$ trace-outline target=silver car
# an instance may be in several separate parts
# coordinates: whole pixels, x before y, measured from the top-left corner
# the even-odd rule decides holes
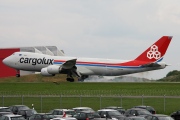
[[[16,115],[8,114],[9,115],[4,115],[0,117],[0,120],[25,120],[25,118],[24,117],[20,115]]]

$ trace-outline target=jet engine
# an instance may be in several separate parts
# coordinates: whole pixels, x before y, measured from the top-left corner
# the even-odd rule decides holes
[[[62,69],[61,66],[53,65],[51,65],[47,67],[47,72],[50,74],[59,74],[60,73]]]
[[[44,76],[55,76],[55,74],[52,74],[48,73],[47,68],[42,68],[41,70],[41,74]]]

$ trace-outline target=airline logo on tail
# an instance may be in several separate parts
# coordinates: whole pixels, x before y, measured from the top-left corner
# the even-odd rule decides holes
[[[153,58],[157,60],[157,59],[161,58],[161,54],[158,50],[158,46],[154,45],[152,45],[150,49],[151,50],[147,52],[147,58],[152,59],[153,59]]]
[[[149,63],[154,62],[161,62],[158,60],[162,60],[163,56],[164,56],[169,45],[171,41],[172,37],[170,36],[164,36],[162,37],[157,41],[153,44],[146,50],[135,59],[135,60],[140,61],[144,61],[148,63],[151,62]]]

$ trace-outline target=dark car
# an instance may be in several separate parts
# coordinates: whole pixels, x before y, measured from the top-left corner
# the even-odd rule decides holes
[[[0,107],[0,112],[11,112],[10,108],[8,107]]]
[[[175,119],[173,120],[180,120],[180,110],[177,111],[170,114],[171,117]]]
[[[127,117],[123,120],[147,120],[143,117],[139,116],[133,116],[129,117]]]
[[[122,114],[126,113],[125,112],[125,109],[123,107],[113,106],[109,106],[104,108],[105,109],[113,109],[118,111]]]
[[[175,120],[173,118],[167,115],[159,114],[151,114],[153,115],[148,115],[144,117],[148,120]]]
[[[101,118],[114,119],[123,120],[124,119],[124,115],[122,115],[119,111],[112,109],[102,109],[97,111],[101,117]]]
[[[32,109],[29,109],[25,110],[19,110],[17,114],[20,115],[21,115],[26,119],[27,119],[31,116],[35,114],[37,114],[36,110]]]
[[[55,118],[55,116],[51,114],[47,113],[38,113],[36,114],[35,114],[31,116],[30,116],[28,120],[49,120],[53,118]]]
[[[77,113],[72,117],[74,117],[78,120],[90,120],[96,118],[100,118],[100,115],[96,112],[86,111],[82,111]]]
[[[151,106],[145,106],[141,105],[143,106],[136,106],[133,108],[139,108],[148,110],[150,113],[155,114],[156,114],[156,113],[155,109]]]
[[[124,115],[127,117],[134,116],[148,115],[152,115],[150,112],[145,109],[135,108],[130,108],[132,109],[128,109],[125,113]]]
[[[25,110],[30,109],[28,106],[24,105],[14,105],[9,107],[12,113],[16,114],[20,111],[18,110]]]

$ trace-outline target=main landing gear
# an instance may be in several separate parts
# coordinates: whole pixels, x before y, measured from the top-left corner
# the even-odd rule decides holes
[[[74,82],[74,78],[66,78],[66,80],[70,82]]]
[[[84,79],[88,78],[88,75],[82,75],[82,76],[78,78],[79,83],[80,82],[83,82],[84,80]],[[67,76],[66,80],[70,82],[74,82],[74,78],[71,76]]]
[[[84,79],[88,78],[88,75],[82,75],[78,80],[79,82],[83,82],[84,80]]]
[[[20,70],[16,70],[16,77],[20,77]]]

